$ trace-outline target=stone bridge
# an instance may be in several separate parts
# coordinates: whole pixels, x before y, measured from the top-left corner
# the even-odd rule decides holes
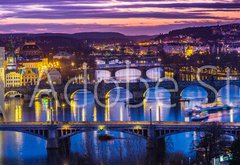
[[[118,84],[101,82],[99,83],[83,85],[85,84],[70,84],[69,86],[61,85],[54,85],[54,89],[57,93],[59,97],[63,98],[64,92],[64,88],[66,88],[65,91],[70,100],[78,90],[85,89],[91,92],[97,96],[99,100],[105,100],[109,92],[113,89],[117,87],[128,89],[133,95],[133,99],[142,101],[144,99],[146,91],[150,88],[158,87],[162,87],[169,90],[171,94],[171,100],[177,101],[181,96],[182,91],[186,88],[190,86],[200,86],[207,91],[208,95],[209,102],[213,102],[216,98],[214,91],[208,87],[199,83],[198,81],[180,81],[175,84],[171,81],[165,81],[161,82],[147,82],[149,83],[140,82],[125,84],[127,83],[116,83]],[[28,86],[24,87],[13,88],[15,87],[5,89],[5,93],[10,93],[10,91],[15,91],[22,94],[25,98],[29,99],[34,93],[35,86]],[[218,92],[222,88],[227,85],[227,81],[219,80],[212,81],[204,81],[203,83],[207,84],[213,88]],[[50,91],[45,89],[51,89],[49,85],[40,85],[36,93],[34,94],[38,95],[42,92],[47,91],[48,95]],[[233,80],[229,81],[230,85],[235,85],[240,87],[240,80]]]
[[[157,141],[171,135],[186,132],[190,132],[195,131],[200,132],[207,129],[206,128],[213,123],[191,122],[131,122],[107,121],[109,122],[0,122],[0,131],[9,131],[26,133],[47,140],[47,149],[54,149],[59,148],[59,144],[67,140],[68,142],[70,137],[83,132],[98,131],[103,131],[105,130],[122,132],[138,136],[147,139],[147,148],[154,148]],[[230,135],[236,138],[240,137],[240,123],[218,123],[221,127],[222,133]]]

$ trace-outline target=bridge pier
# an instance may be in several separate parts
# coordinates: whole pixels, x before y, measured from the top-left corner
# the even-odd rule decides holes
[[[147,142],[147,149],[155,149],[156,147],[156,142],[157,142],[156,138],[155,129],[153,125],[149,125],[148,131]]]
[[[208,91],[208,103],[212,103],[215,102],[216,98],[216,96],[214,92],[210,91]]]
[[[59,143],[58,139],[54,138],[51,138],[47,139],[47,149],[58,149],[59,147]]]
[[[69,137],[65,138],[59,141],[59,147],[62,149],[59,149],[65,153],[69,153],[70,151],[71,141]]]
[[[180,92],[171,92],[171,103],[173,104],[179,102],[179,100],[181,97],[181,96]]]
[[[47,149],[58,149],[59,147],[59,141],[57,137],[57,132],[56,128],[53,127],[55,126],[50,126],[49,130],[48,131],[47,145]]]

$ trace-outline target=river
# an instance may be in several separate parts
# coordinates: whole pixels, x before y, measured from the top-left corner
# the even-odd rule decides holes
[[[96,132],[82,133],[71,137],[70,151],[52,152],[46,151],[46,141],[42,139],[27,134],[12,132],[0,132],[0,164],[18,165],[47,164],[103,164],[146,164],[148,154],[146,148],[146,143],[145,139],[135,136],[117,132],[107,132],[112,135],[117,139],[107,142],[98,140],[97,135],[105,132]],[[54,106],[53,113],[53,119],[56,121],[149,121],[150,117],[150,108],[152,111],[152,119],[155,121],[181,121],[190,122],[189,117],[186,116],[184,109],[188,107],[192,107],[207,101],[207,94],[202,87],[189,86],[182,93],[183,98],[188,98],[191,102],[182,103],[170,108],[171,101],[169,92],[163,88],[151,89],[146,93],[146,98],[141,107],[135,108],[129,108],[125,101],[127,95],[130,99],[132,94],[123,89],[114,89],[109,93],[109,97],[106,103],[107,107],[101,107],[94,102],[94,97],[92,93],[80,90],[75,95],[70,106],[61,103],[61,107]],[[50,121],[49,98],[41,98],[35,101],[32,107],[29,107],[29,103],[20,98],[5,100],[5,108],[4,112],[6,121],[24,122],[29,121]],[[210,114],[208,121],[237,122],[240,121],[240,91],[239,87],[233,86],[223,88],[219,92],[219,99],[223,102],[235,106],[231,110]],[[176,152],[183,152],[187,157],[190,156],[192,143],[196,136],[196,132],[190,132],[169,136],[167,139],[168,142],[167,153]],[[119,91],[120,96],[115,105],[111,106]],[[86,93],[87,99],[83,100]]]

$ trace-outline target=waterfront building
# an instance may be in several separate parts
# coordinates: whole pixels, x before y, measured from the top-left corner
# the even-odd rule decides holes
[[[23,69],[19,72],[21,73],[22,86],[35,85],[37,84],[38,76],[39,78],[38,70],[34,68],[26,68],[28,69]]]
[[[4,66],[5,58],[5,49],[4,47],[0,47],[0,87],[1,85],[0,92],[0,113],[4,111],[4,104],[5,106],[4,102],[5,88],[5,64]]]
[[[4,47],[0,47],[0,85],[3,86],[4,86],[5,82],[5,68],[4,64],[5,60],[5,48]]]
[[[5,86],[8,87],[20,87],[21,85],[21,75],[18,70],[7,70],[5,76]]]

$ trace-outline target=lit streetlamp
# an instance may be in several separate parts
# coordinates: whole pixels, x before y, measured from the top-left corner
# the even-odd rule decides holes
[[[152,108],[150,106],[150,125],[152,125]]]
[[[49,98],[49,102],[50,114],[50,121],[53,126],[54,121],[53,123],[53,102],[52,104],[53,97],[50,96]]]
[[[63,121],[65,121],[65,104],[63,102],[62,106],[63,116]]]

